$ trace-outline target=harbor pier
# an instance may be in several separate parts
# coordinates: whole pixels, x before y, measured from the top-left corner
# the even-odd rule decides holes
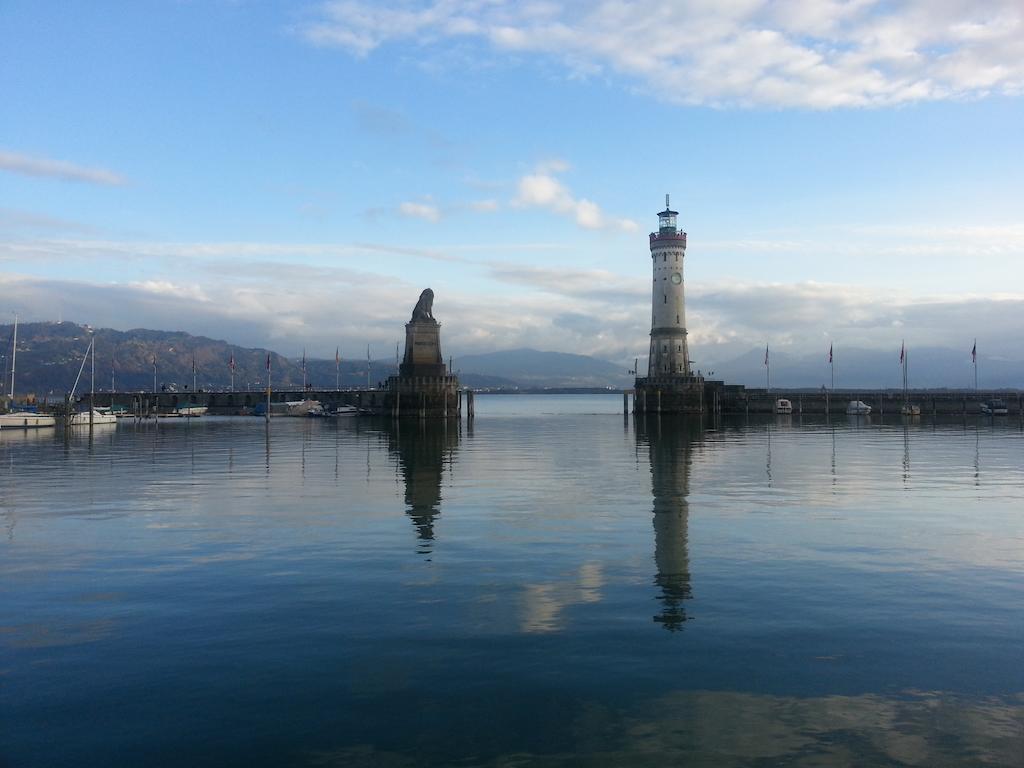
[[[222,391],[175,392],[95,392],[95,404],[99,407],[110,407],[136,415],[144,416],[173,414],[190,407],[205,407],[209,415],[249,415],[262,412],[267,402],[266,391]],[[270,401],[272,406],[304,400],[317,400],[330,412],[340,406],[353,406],[365,412],[376,414],[385,414],[386,392],[381,389],[289,389],[271,390]]]
[[[871,414],[876,416],[899,415],[904,402],[919,406],[922,416],[966,416],[982,414],[982,404],[994,400],[1000,400],[1006,405],[1008,415],[1024,416],[1024,393],[1018,390],[927,390],[867,389],[814,390],[775,388],[749,388],[739,385],[727,385],[718,381],[707,381],[704,396],[707,410],[726,415],[759,415],[774,414],[777,399],[786,399],[791,402],[794,415],[845,415],[848,402],[859,400],[871,406]]]

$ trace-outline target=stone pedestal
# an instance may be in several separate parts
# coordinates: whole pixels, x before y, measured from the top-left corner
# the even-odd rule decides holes
[[[399,376],[404,378],[419,376],[445,376],[446,370],[441,353],[439,336],[440,324],[434,320],[413,320],[406,324],[406,340],[404,357],[399,370]]]
[[[394,418],[459,418],[461,410],[458,378],[448,372],[441,353],[439,333],[440,325],[436,320],[425,319],[414,319],[406,324],[406,341],[404,358],[399,367],[399,375],[389,377],[386,387],[385,411]]]

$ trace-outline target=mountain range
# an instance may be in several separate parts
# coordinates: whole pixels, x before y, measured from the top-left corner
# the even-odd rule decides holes
[[[93,329],[72,322],[19,324],[16,383],[17,393],[62,394],[71,390],[81,369],[83,375],[76,392],[88,391],[91,365],[81,366],[92,335],[96,341],[96,389],[149,390],[156,386],[182,390],[193,387],[193,360],[197,389],[226,389],[231,383],[230,361],[234,361],[235,388],[259,390],[266,386],[268,356],[273,387],[300,389],[304,380],[303,361],[262,348],[245,348],[223,341],[174,331]],[[463,384],[475,388],[508,389],[547,388],[624,388],[633,385],[626,365],[582,355],[526,349],[515,349],[455,357],[453,365]],[[836,351],[834,359],[835,385],[840,388],[898,388],[902,385],[898,352],[850,348]],[[909,383],[912,388],[967,388],[974,385],[970,351],[922,347],[909,352]],[[375,386],[396,372],[396,360],[341,359],[337,366],[334,359],[306,359],[305,380],[314,388]],[[788,350],[770,350],[770,370],[772,387],[811,388],[832,384],[827,354],[798,354]],[[763,388],[768,370],[764,363],[765,350],[751,350],[740,355],[710,363],[702,372],[710,378]],[[1015,388],[1024,383],[1024,361],[978,354],[978,375],[981,388]],[[3,374],[3,392],[9,389],[13,326],[0,324],[0,370]]]

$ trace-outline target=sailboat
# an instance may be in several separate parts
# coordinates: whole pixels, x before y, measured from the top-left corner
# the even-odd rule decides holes
[[[901,415],[906,416],[921,416],[921,406],[909,403],[908,390],[908,355],[904,344],[901,348],[900,360],[902,368],[903,388],[903,404],[901,408]]]
[[[15,410],[14,402],[15,396],[15,378],[18,320],[15,314],[12,349],[11,376],[9,399],[11,411],[0,415],[0,430],[41,428],[46,427],[54,427],[57,422],[52,415],[40,414],[35,410],[35,406],[28,406]]]
[[[89,410],[69,415],[68,426],[87,426],[101,424],[116,424],[116,417],[110,408],[98,408],[94,406]],[[79,374],[79,379],[86,361],[91,358],[91,378],[90,403],[92,403],[95,390],[95,337],[93,337],[83,359]],[[72,392],[72,399],[78,383],[77,377]]]

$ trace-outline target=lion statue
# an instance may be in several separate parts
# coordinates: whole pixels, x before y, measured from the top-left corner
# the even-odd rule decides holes
[[[411,322],[422,321],[434,321],[432,313],[432,307],[434,296],[433,292],[430,288],[426,288],[421,294],[413,310]]]

